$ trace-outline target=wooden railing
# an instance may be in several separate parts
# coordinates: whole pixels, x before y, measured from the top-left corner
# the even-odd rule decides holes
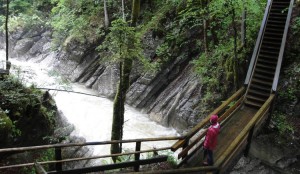
[[[164,137],[160,138],[155,138],[135,139],[115,141],[90,142],[84,143],[57,144],[27,147],[20,147],[12,148],[0,149],[0,155],[6,153],[16,153],[33,151],[40,150],[55,149],[55,156],[53,161],[37,161],[29,163],[9,165],[5,166],[0,166],[0,174],[2,170],[7,169],[38,166],[39,170],[43,165],[55,164],[55,171],[48,171],[47,173],[51,174],[62,173],[71,173],[73,174],[78,173],[82,173],[102,171],[116,169],[124,168],[133,167],[134,171],[139,171],[140,165],[142,165],[160,162],[167,161],[168,156],[163,155],[159,155],[148,159],[140,159],[140,154],[145,153],[149,153],[153,152],[157,153],[163,151],[172,149],[169,147],[156,148],[145,150],[141,150],[142,144],[143,143],[157,141],[163,141],[178,140],[183,138],[181,137]],[[117,144],[131,143],[135,143],[135,151],[131,152],[115,154],[110,154],[106,155],[96,156],[77,158],[67,159],[63,159],[61,152],[63,148],[90,146]],[[123,162],[112,164],[88,167],[76,169],[68,170],[63,170],[62,164],[64,163],[78,161],[95,159],[113,157],[123,156],[126,155],[134,155],[134,161]]]
[[[211,113],[201,122],[197,125],[188,133],[184,137],[184,139],[178,141],[173,145],[171,149],[172,151],[176,151],[180,148],[182,148],[182,150],[178,155],[178,159],[182,159],[182,160],[178,165],[178,167],[182,166],[189,159],[202,147],[203,142],[199,144],[200,140],[205,136],[207,130],[205,129],[208,123],[209,123],[210,117],[213,114],[218,114],[219,116],[219,122],[222,124],[226,122],[227,118],[229,118],[234,112],[241,104],[243,100],[243,96],[245,89],[243,86],[241,89],[240,89],[228,99],[224,102],[216,109]],[[229,105],[233,103],[235,103],[231,107]],[[203,130],[202,132],[200,131]]]

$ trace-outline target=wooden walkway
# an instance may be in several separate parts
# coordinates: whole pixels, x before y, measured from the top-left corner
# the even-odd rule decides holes
[[[214,161],[216,162],[221,157],[225,150],[226,150],[245,127],[258,110],[253,108],[247,107],[243,107],[242,109],[238,109],[234,115],[230,117],[230,119],[229,120],[225,120],[225,123],[221,125],[221,131],[218,137],[218,143],[216,148],[214,152]],[[203,162],[203,151],[199,151],[197,155],[189,160],[188,165],[189,167],[202,166]]]

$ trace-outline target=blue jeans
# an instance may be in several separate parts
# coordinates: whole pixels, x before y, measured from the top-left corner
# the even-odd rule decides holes
[[[208,165],[213,165],[214,164],[213,159],[213,151],[208,149],[204,148],[204,159],[203,157],[204,161],[207,155],[207,161]]]

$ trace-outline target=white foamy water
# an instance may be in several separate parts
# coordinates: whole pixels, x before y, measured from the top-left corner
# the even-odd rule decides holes
[[[58,107],[66,117],[70,123],[75,126],[75,131],[71,134],[84,137],[88,142],[95,141],[106,141],[110,139],[112,120],[113,102],[105,98],[98,97],[66,92],[53,91],[54,98]],[[65,89],[80,92],[97,95],[97,92],[93,90],[85,88],[84,86],[79,84],[65,83],[65,81],[46,64],[30,62],[25,62],[14,59],[10,59],[12,66],[11,72],[28,85],[35,84],[36,87],[45,88]],[[178,136],[177,132],[173,129],[164,127],[150,120],[147,114],[143,114],[131,107],[126,106],[125,111],[124,136],[123,139],[152,138],[154,137],[173,136]],[[146,148],[142,143],[142,148],[146,149],[150,147],[167,147],[172,145],[175,141],[169,141],[167,142],[156,142],[148,143]],[[98,146],[94,148],[94,153],[100,155],[109,154],[109,146]],[[5,60],[5,52],[0,49],[0,58]],[[134,147],[134,143],[128,146],[124,144],[123,147]]]

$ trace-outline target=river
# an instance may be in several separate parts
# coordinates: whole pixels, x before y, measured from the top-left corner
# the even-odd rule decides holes
[[[68,92],[61,92],[53,90],[51,92],[54,97],[58,108],[65,116],[69,122],[75,126],[75,130],[71,133],[77,136],[81,136],[85,138],[87,142],[96,141],[105,141],[110,140],[112,117],[113,103],[111,100],[101,97]],[[84,93],[97,95],[97,91],[86,88],[83,85],[75,83],[71,83],[61,77],[58,72],[54,71],[51,66],[45,63],[36,63],[32,61],[24,61],[13,58],[9,58],[12,64],[11,73],[21,80],[25,85],[34,85],[39,88],[51,88],[60,89]],[[125,107],[124,139],[149,138],[167,136],[178,136],[179,134],[173,129],[164,127],[149,119],[147,114],[144,114],[129,106]],[[155,147],[157,148],[171,146],[175,141],[168,141],[170,142],[156,143],[158,142],[151,143],[147,143],[147,147],[143,145],[143,148]],[[109,153],[109,147],[102,146],[104,147],[98,147],[93,149],[95,154],[105,154]],[[0,56],[1,60],[5,60],[5,52],[0,49]],[[132,148],[125,146],[124,144],[124,148]]]

